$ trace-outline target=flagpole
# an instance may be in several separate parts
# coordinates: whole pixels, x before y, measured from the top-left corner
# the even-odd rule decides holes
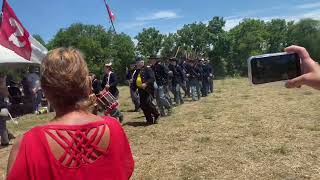
[[[105,5],[108,12],[109,20],[115,33],[116,34],[117,34],[113,21],[109,11],[111,11],[111,8],[110,10],[107,4],[106,0],[104,0]]]
[[[7,0],[3,0],[1,12],[2,12],[4,5]]]
[[[2,7],[1,8],[0,19],[1,17],[0,21],[0,25],[2,22],[3,12],[3,8],[6,1],[7,0],[3,0]]]
[[[112,26],[115,33],[116,34],[117,34],[114,24],[112,20],[110,20]]]

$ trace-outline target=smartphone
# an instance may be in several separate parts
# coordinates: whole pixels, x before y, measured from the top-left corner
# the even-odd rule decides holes
[[[301,75],[300,59],[297,53],[275,53],[273,54],[267,54],[250,57],[248,60],[248,72],[249,78],[252,84],[256,85],[274,82],[287,80],[295,78]]]

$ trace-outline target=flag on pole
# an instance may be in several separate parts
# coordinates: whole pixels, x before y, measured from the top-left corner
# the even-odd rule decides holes
[[[115,21],[115,16],[110,7],[107,3],[106,0],[104,0],[108,13],[109,17],[112,23],[113,22]]]
[[[24,27],[8,3],[7,0],[3,0],[3,3],[0,30],[0,45],[15,52],[17,54],[25,59],[36,63],[40,63],[42,59],[45,55],[47,53],[47,49],[44,47],[30,35],[28,31]]]

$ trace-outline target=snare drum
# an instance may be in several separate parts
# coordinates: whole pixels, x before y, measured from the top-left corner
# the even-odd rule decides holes
[[[97,104],[99,108],[99,109],[103,110],[105,115],[111,114],[109,113],[119,106],[119,104],[117,100],[109,91],[105,90],[104,90],[98,94],[97,97]]]

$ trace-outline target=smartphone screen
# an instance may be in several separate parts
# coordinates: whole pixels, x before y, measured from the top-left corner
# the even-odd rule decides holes
[[[250,62],[251,68],[252,83],[255,84],[261,84],[279,81],[287,80],[292,79],[301,75],[300,60],[299,56],[296,54],[277,54],[279,55],[274,55],[258,57],[253,57]]]

